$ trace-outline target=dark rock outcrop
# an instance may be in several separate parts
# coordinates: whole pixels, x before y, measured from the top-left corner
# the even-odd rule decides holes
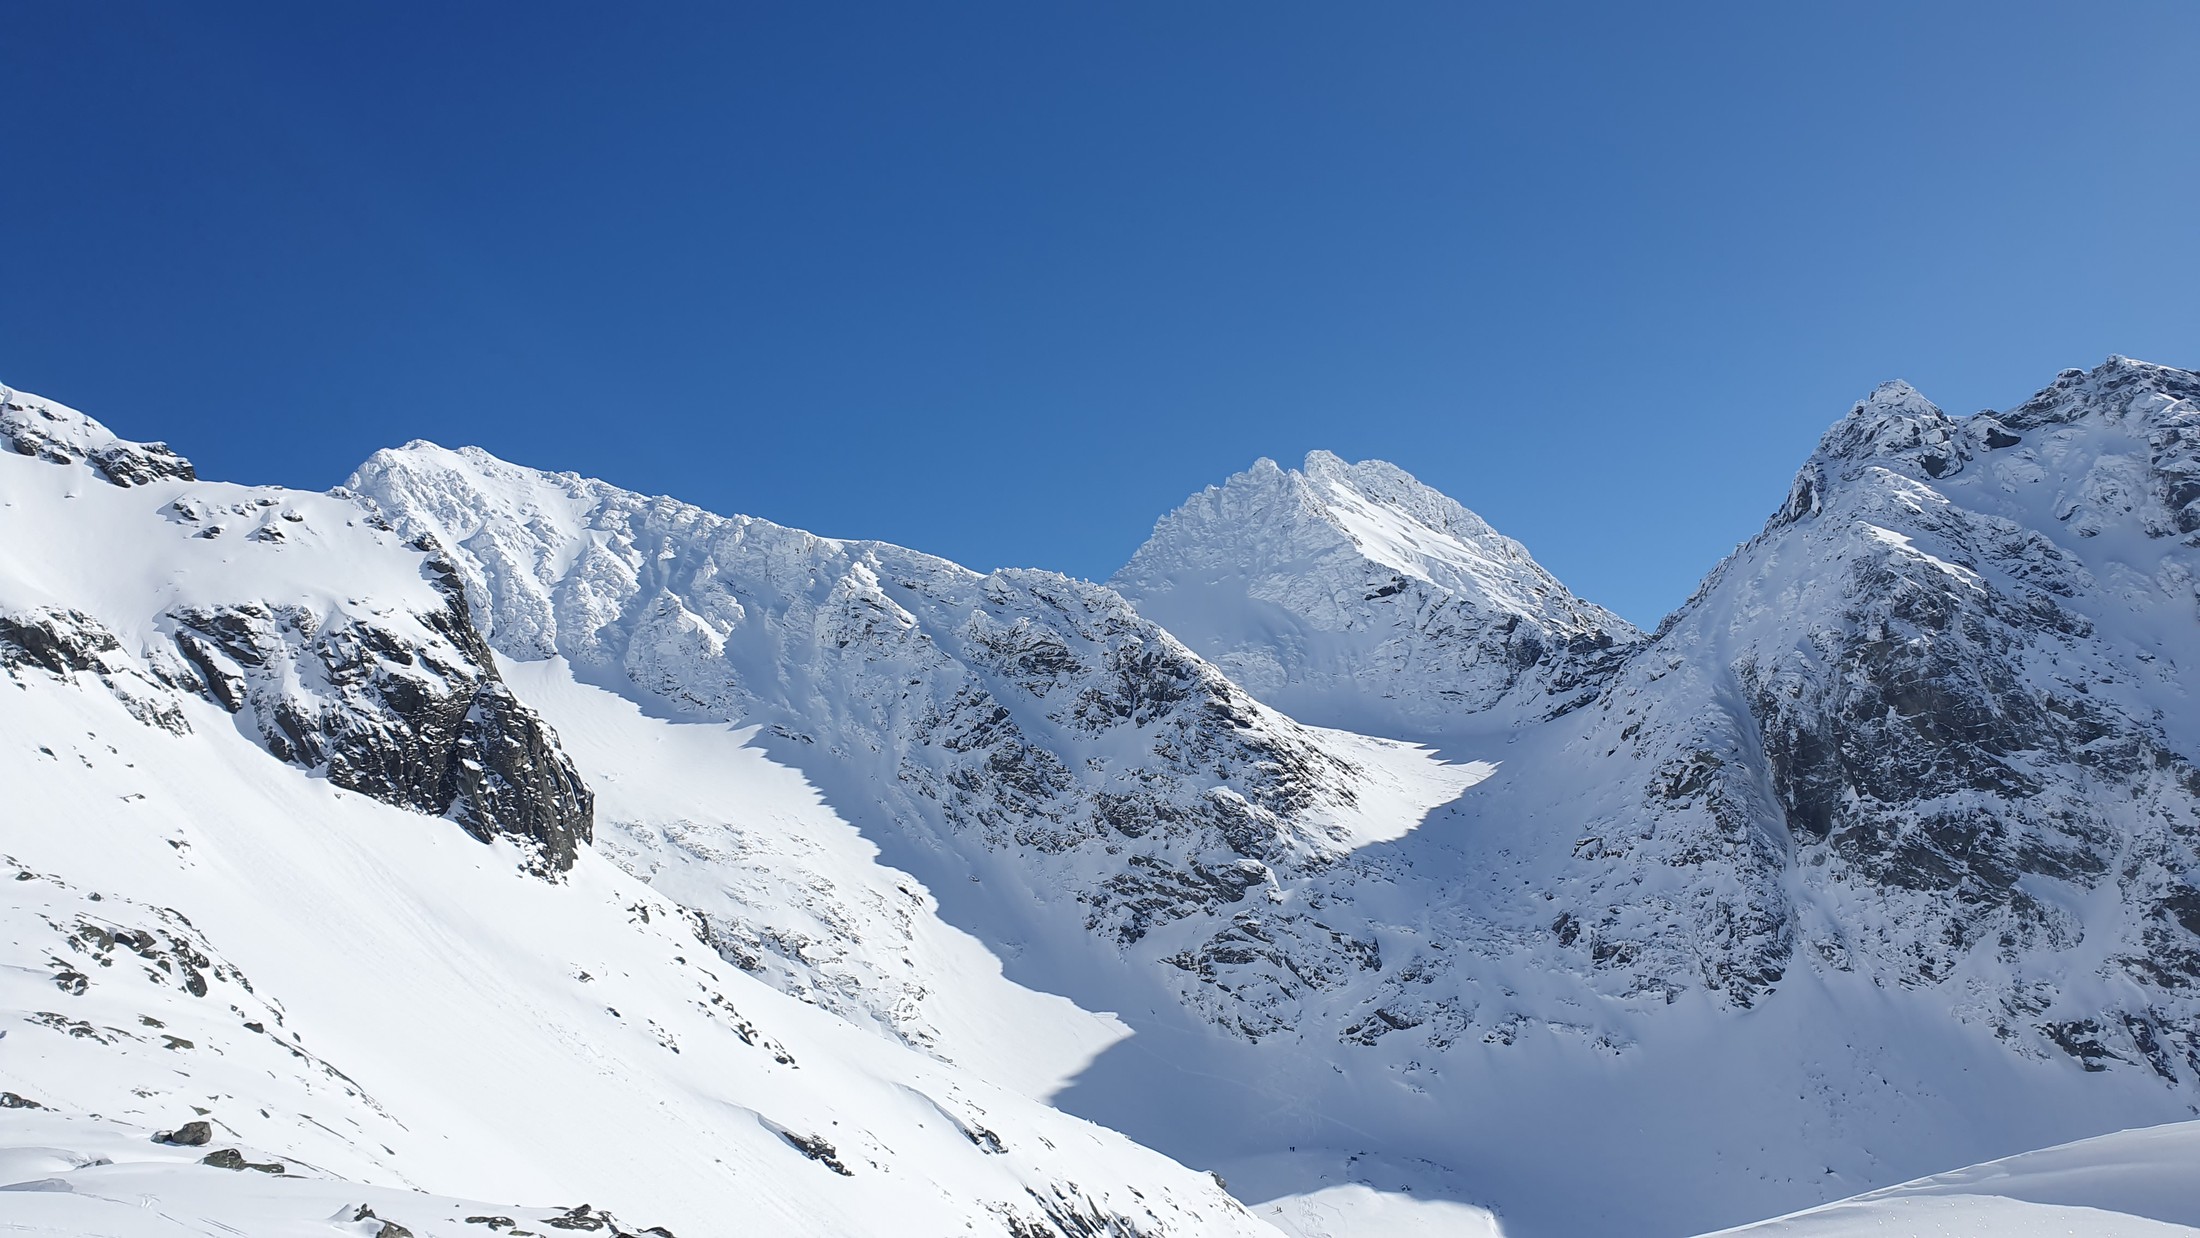
[[[79,412],[0,386],[0,447],[53,463],[90,465],[104,480],[127,488],[159,480],[194,480],[196,475],[190,462],[161,442],[140,443],[121,439]]]
[[[175,647],[198,673],[206,694],[252,726],[271,753],[290,763],[322,770],[337,785],[413,811],[449,816],[482,841],[506,836],[528,849],[531,867],[546,874],[567,871],[593,832],[593,796],[545,723],[501,682],[491,654],[469,620],[464,595],[449,584],[448,569],[431,556],[426,569],[446,598],[442,609],[385,620],[354,618],[326,628],[306,609],[250,603],[175,612]]]
[[[160,1142],[181,1146],[203,1146],[210,1142],[212,1137],[212,1129],[210,1124],[204,1120],[196,1120],[182,1124],[173,1131],[161,1133],[155,1137]]]
[[[287,1168],[280,1162],[255,1163],[249,1160],[236,1148],[221,1149],[202,1158],[200,1162],[212,1167],[237,1171],[249,1170],[272,1175],[282,1175]]]

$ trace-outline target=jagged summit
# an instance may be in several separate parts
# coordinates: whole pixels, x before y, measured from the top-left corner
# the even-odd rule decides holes
[[[1676,822],[1694,815],[1761,856],[1739,872],[1766,975],[1805,955],[1904,984],[1944,983],[2004,1037],[2037,1036],[2086,1061],[2143,1063],[2176,1088],[2200,1078],[2187,998],[2200,969],[2187,929],[2200,930],[2200,914],[2185,914],[2200,854],[2195,804],[2200,717],[2183,685],[2193,663],[2194,515],[2200,496],[2200,375],[2114,357],[2092,371],[2069,370],[2014,411],[1953,419],[1906,386],[1883,385],[1831,429],[1767,529],[1728,558],[1606,691],[1615,751],[1656,772],[1643,801]],[[2077,943],[2116,997],[2063,996]],[[1897,913],[1884,919],[1823,912],[1862,891]]]
[[[129,487],[160,479],[192,480],[196,475],[191,463],[161,442],[134,442],[120,438],[98,421],[73,408],[0,384],[0,448],[54,463],[88,463],[113,484]]]
[[[2200,398],[2200,376],[2179,368],[2113,355],[2092,370],[2065,369],[2054,382],[1998,419],[2011,427],[2026,429],[2072,421],[2089,413],[2107,416],[2166,411],[2174,403]]]
[[[1307,721],[1403,733],[1442,730],[1502,705],[1504,716],[1543,716],[1577,703],[1591,665],[1641,635],[1624,620],[1572,594],[1519,544],[1457,502],[1386,461],[1351,462],[1317,450],[1295,471],[1267,459],[1196,496],[1157,523],[1152,536],[1110,583],[1135,605],[1263,700]]]
[[[1818,512],[1828,486],[1855,481],[1876,468],[1930,484],[1958,476],[1977,459],[2014,449],[2015,471],[2036,482],[2082,456],[2089,464],[2052,519],[2065,523],[2082,508],[2094,509],[2095,521],[2080,523],[2097,531],[2136,512],[2152,536],[2200,529],[2200,375],[2114,355],[2093,370],[2066,369],[2049,385],[2010,411],[1984,410],[1967,418],[1951,417],[1905,382],[1883,383],[1828,431],[1796,477],[1789,499],[1767,527],[1775,527]],[[2015,488],[1988,502],[2021,520],[2029,508]]]

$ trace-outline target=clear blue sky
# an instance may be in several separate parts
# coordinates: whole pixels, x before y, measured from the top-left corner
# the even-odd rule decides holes
[[[1476,508],[1584,594],[1650,624],[1775,506],[1818,433],[1877,380],[1904,376],[1956,413],[2015,402],[2061,369],[2116,353],[2200,365],[2200,4],[1585,5],[1157,3],[275,6],[0,1],[0,380],[78,405],[133,437],[166,437],[218,478],[328,487],[374,448],[422,436],[839,535],[887,538],[981,566],[1036,565],[1104,579],[1175,502],[1265,454],[1290,461],[1312,447],[1393,460]]]

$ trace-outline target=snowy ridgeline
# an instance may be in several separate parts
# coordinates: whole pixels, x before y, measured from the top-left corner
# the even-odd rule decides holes
[[[729,870],[725,879],[785,882],[789,924],[808,906],[913,928],[865,961],[952,985],[942,1028],[986,1047],[982,1073],[926,1054],[778,989],[713,946],[720,930],[609,862],[583,835],[565,863],[540,838],[497,825],[540,807],[464,739],[482,712],[482,682],[509,693],[485,649],[477,663],[436,621],[453,603],[435,562],[350,501],[157,477],[126,487],[89,468],[0,455],[0,613],[0,786],[6,786],[0,918],[0,1165],[20,1188],[0,1193],[0,1224],[46,1233],[363,1233],[614,1232],[701,1233],[1266,1233],[1215,1181],[1033,1098],[1122,1031],[1112,1023],[1007,984],[984,948],[939,923],[920,887],[884,869],[793,773],[765,765],[725,726],[681,733],[600,692],[543,693],[574,724],[571,750],[528,708],[538,764],[561,771],[605,743],[625,762],[591,770],[593,817],[648,818],[679,839],[735,836],[725,811],[800,862]],[[408,777],[336,778],[328,753],[378,734],[456,750],[451,762],[519,807],[486,820],[466,799],[421,803]],[[684,741],[693,786],[622,784]],[[202,665],[189,652],[212,611],[265,617],[229,630]],[[433,701],[454,693],[471,701],[449,732]],[[199,1122],[203,1141],[155,1143]]]
[[[1692,1233],[2071,1138],[2191,1116],[2200,1088],[2200,895],[2195,895],[2195,530],[2200,530],[2200,379],[2116,358],[2006,413],[1951,420],[1902,385],[1880,388],[1828,434],[1776,516],[1652,636],[1577,598],[1478,517],[1388,465],[1316,454],[1290,473],[1265,461],[1167,517],[1111,588],[1022,570],[984,575],[891,545],[837,541],[423,443],[378,454],[330,496],[200,482],[173,451],[119,440],[78,413],[0,388],[0,513],[1,634],[8,784],[29,790],[0,839],[32,897],[9,911],[14,967],[0,1085],[45,1108],[0,1112],[55,1158],[36,1222],[69,1233],[70,1199],[154,1195],[241,1228],[502,1226],[617,1229],[851,1234],[903,1229],[1027,1233]],[[200,1109],[224,1142],[189,1155],[147,1141]],[[285,1164],[319,1185],[197,1165],[232,1145],[239,1163]],[[387,1190],[559,1204],[492,1212]]]

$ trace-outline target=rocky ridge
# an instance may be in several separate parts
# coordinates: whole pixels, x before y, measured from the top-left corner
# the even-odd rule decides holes
[[[405,542],[354,504],[326,496],[197,482],[190,463],[164,445],[123,441],[81,412],[8,390],[0,400],[0,426],[19,454],[59,469],[30,477],[88,510],[64,535],[72,544],[39,547],[62,580],[119,557],[110,523],[152,513],[166,540],[130,546],[131,555],[165,558],[177,583],[156,612],[100,616],[25,592],[0,602],[0,665],[11,674],[94,675],[144,722],[178,733],[188,729],[176,695],[189,693],[217,702],[278,759],[322,773],[334,784],[398,806],[453,819],[480,839],[512,838],[543,874],[567,870],[592,830],[592,798],[545,725],[503,685],[449,568],[429,542]],[[352,586],[380,577],[394,579],[393,602]],[[98,490],[74,485],[74,476],[96,477]]]
[[[998,880],[1046,908],[1026,927],[1048,932],[1068,921],[1115,948],[1189,961],[1175,971],[1187,1001],[1257,1036],[1282,1025],[1212,1000],[1216,983],[1327,987],[1375,966],[1375,948],[1296,906],[1265,913],[1253,943],[1237,909],[1281,903],[1281,886],[1349,853],[1363,774],[1354,745],[1331,742],[1261,705],[1106,588],[1035,570],[981,574],[897,546],[826,539],[749,517],[719,517],[671,499],[650,499],[571,474],[542,474],[485,455],[417,443],[373,457],[347,485],[405,532],[446,544],[489,641],[510,658],[565,657],[585,680],[630,685],[675,713],[764,725],[777,752],[828,789],[865,797],[860,818],[892,821],[920,865],[927,854],[974,879]]]

